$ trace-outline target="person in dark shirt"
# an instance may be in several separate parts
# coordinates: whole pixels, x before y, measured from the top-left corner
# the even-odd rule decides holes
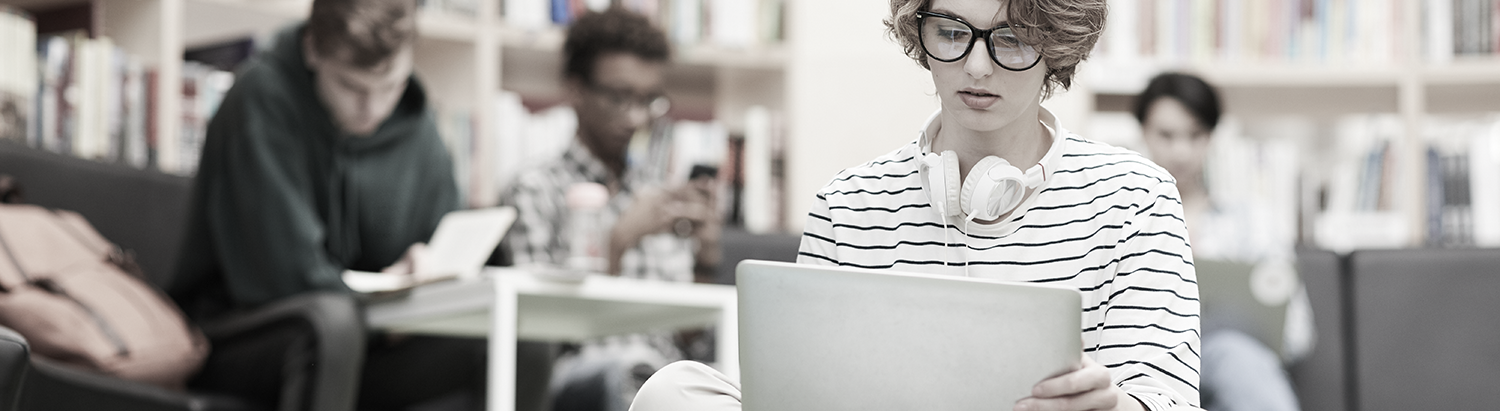
[[[210,123],[195,188],[190,232],[170,292],[193,318],[207,318],[313,292],[351,293],[340,279],[345,270],[410,272],[442,216],[461,207],[451,160],[439,136],[423,86],[412,74],[417,0],[315,0],[308,20],[280,33],[270,48],[247,62]],[[359,399],[359,409],[401,409],[433,401],[482,407],[486,344],[480,340],[371,334],[367,348]],[[280,386],[291,377],[298,348],[307,345],[308,330],[291,326],[232,346],[215,346],[204,372],[192,382],[198,389],[223,391],[269,405],[288,401]]]

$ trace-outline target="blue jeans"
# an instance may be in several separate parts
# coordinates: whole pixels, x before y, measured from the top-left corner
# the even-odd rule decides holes
[[[1258,340],[1240,331],[1226,329],[1206,332],[1202,340],[1202,358],[1201,385],[1205,409],[1212,411],[1299,411],[1299,405],[1289,379],[1277,354]]]

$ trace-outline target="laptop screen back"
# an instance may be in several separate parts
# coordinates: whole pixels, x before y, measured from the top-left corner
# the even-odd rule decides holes
[[[738,266],[740,358],[744,410],[949,410],[1006,409],[1028,395],[1034,383],[1067,370],[1081,359],[1080,294],[1073,289],[965,278],[884,272],[848,268],[747,261]]]

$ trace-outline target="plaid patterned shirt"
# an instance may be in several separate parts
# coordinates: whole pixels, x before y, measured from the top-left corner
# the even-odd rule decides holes
[[[592,155],[579,141],[575,140],[559,159],[542,167],[523,172],[502,198],[502,205],[515,206],[519,216],[502,243],[511,253],[516,265],[537,264],[565,266],[571,241],[564,233],[570,216],[565,197],[568,187],[578,182],[593,182],[609,186],[611,174],[603,163]],[[671,234],[655,234],[643,238],[635,248],[626,251],[621,261],[621,276],[626,277],[682,282],[693,281],[694,241]],[[617,218],[632,204],[636,191],[655,183],[641,167],[628,167],[624,178],[604,209],[602,220],[606,227],[612,227]]]

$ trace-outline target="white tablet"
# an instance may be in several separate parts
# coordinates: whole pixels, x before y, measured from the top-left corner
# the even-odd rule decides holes
[[[477,277],[486,262],[517,217],[517,211],[512,207],[495,207],[491,208],[453,211],[444,215],[427,245],[427,259],[424,271],[408,275],[399,275],[348,270],[342,274],[343,281],[352,290],[363,293],[379,293],[403,290],[417,285],[459,277]]]

